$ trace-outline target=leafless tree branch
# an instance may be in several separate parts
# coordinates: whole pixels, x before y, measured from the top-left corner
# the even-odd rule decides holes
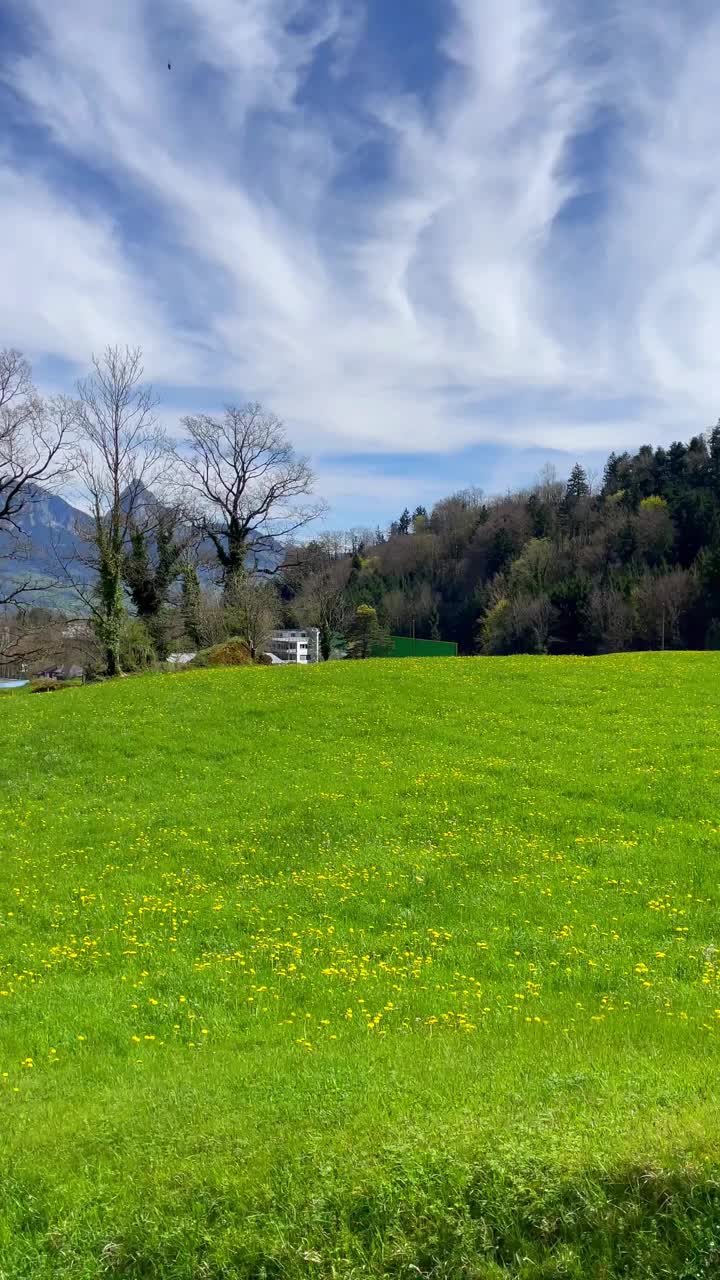
[[[89,554],[78,545],[72,558],[65,557],[65,572],[92,613],[105,653],[108,675],[120,673],[120,631],[124,614],[123,587],[123,562],[131,528],[152,518],[156,500],[150,490],[167,468],[168,442],[154,415],[158,403],[151,388],[145,385],[141,349],[108,347],[101,357],[93,356],[91,376],[78,384],[78,395],[71,408],[77,437],[75,467],[90,505],[90,525],[81,535]],[[72,570],[73,562],[84,562],[95,572],[95,584],[89,591]]]
[[[12,540],[11,551],[4,550],[4,558],[19,560],[23,555],[21,515],[26,507],[68,474],[70,463],[68,452],[72,424],[66,403],[62,398],[45,401],[38,396],[32,383],[30,366],[18,351],[12,349],[0,351],[0,536],[7,542],[8,537]],[[0,594],[0,605],[16,600],[27,590],[37,589],[37,584],[30,580]]]
[[[257,404],[247,404],[243,409],[229,405],[221,419],[202,414],[183,418],[187,439],[174,449],[181,470],[183,490],[194,507],[194,522],[202,536],[212,542],[225,582],[242,572],[249,551],[260,552],[303,528],[325,510],[323,502],[303,503],[312,493],[314,477],[307,459],[296,455],[280,420]]]

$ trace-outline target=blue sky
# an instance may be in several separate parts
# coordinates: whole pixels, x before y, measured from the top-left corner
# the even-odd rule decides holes
[[[291,438],[313,459],[334,526],[377,523],[469,484],[493,493],[532,481],[546,460],[564,475],[577,458],[599,472],[607,451],[686,436],[714,423],[720,411],[716,372],[720,326],[719,9],[707,0],[602,0],[138,0],[4,0],[0,22],[0,346],[16,345],[30,356],[43,389],[66,390],[106,343],[140,344],[170,430],[184,413],[257,398],[284,419]]]

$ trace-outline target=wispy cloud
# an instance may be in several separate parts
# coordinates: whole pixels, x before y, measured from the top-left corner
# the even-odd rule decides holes
[[[450,451],[485,441],[516,448],[554,447],[578,454],[702,428],[715,416],[715,350],[720,314],[720,180],[716,174],[720,119],[713,109],[720,22],[710,1],[693,0],[682,10],[670,0],[590,6],[583,0],[453,0],[442,32],[430,31],[425,92],[413,94],[374,56],[361,0],[54,0],[9,0],[21,39],[8,41],[1,70],[9,143],[0,153],[1,336],[33,352],[84,363],[91,349],[116,340],[143,343],[151,375],[178,400],[205,387],[208,401],[259,396],[285,417],[301,445],[316,452]]]

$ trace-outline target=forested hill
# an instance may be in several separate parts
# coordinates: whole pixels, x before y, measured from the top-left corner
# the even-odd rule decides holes
[[[539,652],[588,654],[637,648],[720,647],[720,427],[666,449],[644,446],[635,454],[611,454],[596,492],[579,465],[564,484],[549,474],[532,489],[489,500],[474,488],[451,496],[428,512],[422,507],[403,513],[386,534],[364,535],[345,556],[318,541],[306,575],[298,574],[294,584],[296,613],[307,616],[323,575],[342,587],[348,608],[371,603],[388,630],[408,634],[414,623],[417,635],[458,640],[462,651],[494,653]]]

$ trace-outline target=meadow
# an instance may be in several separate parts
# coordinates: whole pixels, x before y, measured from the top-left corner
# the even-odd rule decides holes
[[[9,694],[0,699],[0,1271],[1,1280],[89,1280],[108,1275],[179,1280],[411,1277],[517,1280],[712,1277],[720,1270],[720,872],[720,654],[668,653],[604,657],[410,660],[207,671],[135,678],[47,695]]]

